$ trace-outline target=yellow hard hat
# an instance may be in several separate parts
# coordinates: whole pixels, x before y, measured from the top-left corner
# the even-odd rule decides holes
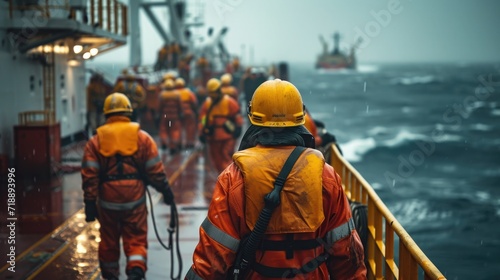
[[[176,75],[172,72],[167,72],[167,73],[163,75],[163,80],[165,81],[171,79],[169,80],[174,80],[176,77]]]
[[[221,80],[220,80],[223,86],[224,85],[230,85],[232,81],[232,75],[228,73],[221,75]]]
[[[115,92],[106,97],[104,104],[103,109],[104,114],[107,115],[113,113],[132,113],[133,111],[131,103],[127,96],[122,93]]]
[[[164,81],[162,85],[164,87],[162,88],[169,89],[173,89],[174,87],[174,81],[172,79],[168,79]]]
[[[185,80],[182,78],[177,78],[175,81],[175,87],[180,88],[186,87],[185,86]]]
[[[289,127],[302,125],[305,123],[304,112],[304,107],[300,93],[296,87],[291,83],[287,81],[283,81],[279,79],[267,81],[258,87],[255,91],[248,107],[248,115],[251,123],[256,126],[275,127]]]
[[[221,83],[218,79],[214,78],[212,78],[207,82],[207,86],[206,87],[208,92],[216,92],[220,89],[221,85]]]

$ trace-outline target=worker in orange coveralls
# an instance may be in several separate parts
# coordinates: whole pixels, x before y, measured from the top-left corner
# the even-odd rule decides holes
[[[155,142],[147,133],[140,129],[139,124],[129,121],[133,109],[129,100],[124,94],[114,93],[105,98],[104,109],[106,123],[97,129],[97,134],[87,142],[83,158],[81,171],[84,195],[86,222],[94,221],[97,217],[100,223],[100,241],[98,252],[101,272],[104,279],[119,279],[120,237],[123,242],[123,249],[127,258],[126,272],[129,280],[143,279],[147,268],[147,213],[145,191],[148,184],[163,194],[165,204],[172,204],[174,198],[164,171],[164,167],[159,157]]]
[[[102,113],[103,109],[104,101],[106,97],[112,90],[104,81],[104,77],[100,74],[97,73],[91,76],[90,82],[86,88],[87,96],[87,124],[90,130],[94,133],[97,128],[105,122],[104,117]]]
[[[175,86],[177,91],[179,92],[182,106],[182,128],[184,136],[184,147],[189,148],[193,148],[196,142],[198,102],[196,96],[189,88],[185,86],[185,80],[182,78],[177,78],[175,81]]]
[[[163,85],[163,90],[160,94],[159,99],[159,111],[160,115],[159,134],[162,145],[162,149],[169,147],[171,156],[181,150],[182,116],[182,107],[181,98],[179,92],[174,89],[174,80],[168,78]]]
[[[248,115],[251,125],[242,137],[239,151],[234,154],[232,163],[219,175],[207,215],[199,230],[200,238],[193,255],[193,264],[184,279],[286,279],[366,279],[363,246],[356,230],[349,204],[341,184],[341,178],[325,160],[322,154],[314,148],[314,141],[311,135],[304,127],[304,108],[301,96],[294,84],[276,79],[262,83],[254,93],[249,106]],[[277,179],[288,157],[298,148],[298,158],[286,166],[291,167],[287,177]],[[270,212],[267,225],[259,216],[264,207]],[[262,233],[257,235],[250,232],[258,228]],[[249,254],[240,258],[239,249]],[[255,243],[255,247],[241,245]],[[278,192],[269,195],[273,190]]]
[[[220,80],[222,84],[221,90],[223,94],[228,95],[233,98],[238,102],[239,102],[239,94],[237,89],[235,88],[237,87],[232,86],[232,75],[228,73],[226,73],[221,76],[221,80]]]
[[[316,147],[320,147],[322,145],[322,141],[321,137],[318,133],[318,131],[315,123],[313,118],[312,118],[310,114],[306,109],[305,112],[305,121],[304,125],[308,131],[312,134],[315,140],[315,145]]]
[[[125,94],[131,102],[134,110],[132,113],[131,120],[134,121],[140,121],[139,118],[140,112],[144,109],[146,97],[146,91],[142,85],[138,82],[133,74],[127,73],[125,75],[125,79],[121,81],[116,84],[113,90],[115,92],[120,92]]]
[[[207,83],[208,97],[203,104],[200,110],[199,121],[199,138],[202,143],[207,143],[210,157],[218,172],[224,170],[232,161],[232,156],[234,152],[236,143],[236,139],[240,136],[243,119],[240,113],[240,107],[234,99],[221,93],[221,83],[218,79],[212,78]]]

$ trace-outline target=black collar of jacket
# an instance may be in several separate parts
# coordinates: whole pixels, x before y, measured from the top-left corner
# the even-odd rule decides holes
[[[251,124],[243,136],[238,151],[257,146],[259,144],[265,146],[302,146],[311,148],[315,148],[315,143],[314,138],[308,130],[303,125],[291,127],[263,127],[252,125]]]

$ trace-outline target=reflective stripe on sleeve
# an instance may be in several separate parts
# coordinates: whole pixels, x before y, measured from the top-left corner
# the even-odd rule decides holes
[[[98,162],[97,161],[87,160],[86,161],[82,161],[82,165],[81,163],[82,168],[93,168],[100,169],[100,166]]]
[[[147,169],[155,165],[156,164],[162,160],[160,158],[158,154],[156,157],[152,158],[147,161],[146,160],[145,167]]]
[[[351,231],[355,229],[355,225],[353,220],[351,217],[347,222],[337,227],[330,231],[326,234],[326,239],[328,244],[332,244],[339,240],[344,238],[350,235]]]
[[[198,275],[196,273],[192,268],[193,267],[191,267],[185,277],[186,279],[191,280],[203,280],[203,278],[202,278]]]
[[[217,228],[207,217],[203,222],[201,226],[210,238],[211,238],[227,248],[233,251],[237,251],[239,244],[239,240],[234,238],[228,234]]]
[[[140,255],[130,255],[129,257],[128,255],[127,262],[134,261],[141,261],[145,263],[147,262],[147,260],[144,256]]]
[[[116,211],[125,210],[131,210],[142,204],[146,202],[146,196],[142,196],[141,198],[135,201],[124,203],[118,203],[110,202],[102,200],[99,200],[99,204],[102,208],[110,210],[118,210]]]

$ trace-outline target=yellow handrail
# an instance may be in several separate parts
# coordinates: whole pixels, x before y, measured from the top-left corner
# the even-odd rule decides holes
[[[324,154],[329,157],[329,161],[336,171],[342,178],[344,190],[350,200],[362,203],[368,205],[368,230],[367,255],[368,265],[367,269],[368,275],[368,279],[401,279],[406,280],[419,279],[418,272],[420,267],[424,273],[424,279],[441,280],[446,279],[433,263],[431,262],[389,210],[371,186],[348,161],[344,159],[335,145],[331,145]],[[394,233],[399,237],[399,257],[395,261]]]

